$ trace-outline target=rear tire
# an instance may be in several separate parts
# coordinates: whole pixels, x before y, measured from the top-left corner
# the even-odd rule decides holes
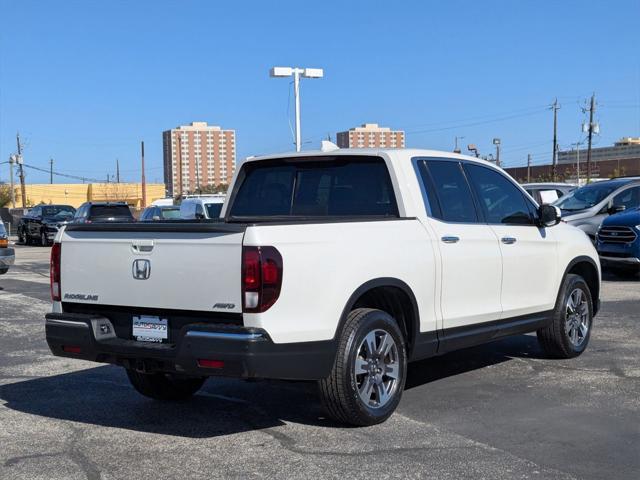
[[[407,367],[407,357],[405,341],[396,321],[384,311],[361,308],[350,312],[339,339],[335,362],[330,377],[319,381],[319,388],[322,402],[329,416],[340,422],[358,426],[367,426],[381,423],[392,415],[400,401],[405,383]]]
[[[127,369],[127,375],[132,385],[139,393],[152,399],[168,401],[175,401],[186,400],[195,394],[202,386],[207,378],[199,377],[183,377],[165,373],[142,373],[131,369]]]
[[[586,348],[588,344],[593,324],[593,303],[589,287],[581,276],[573,274],[568,274],[562,284],[553,314],[552,321],[548,326],[538,330],[537,335],[540,344],[547,355],[553,358],[571,358],[579,356]]]

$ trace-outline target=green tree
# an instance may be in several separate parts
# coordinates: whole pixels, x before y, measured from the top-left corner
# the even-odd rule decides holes
[[[11,190],[10,185],[4,183],[0,183],[0,208],[9,205],[9,204],[11,200]]]

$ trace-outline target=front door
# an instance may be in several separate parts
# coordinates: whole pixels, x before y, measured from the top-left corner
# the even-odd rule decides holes
[[[512,181],[495,169],[476,164],[467,163],[464,167],[478,199],[485,221],[493,231],[498,240],[503,262],[502,278],[501,304],[503,312],[502,318],[510,318],[553,309],[557,294],[557,280],[562,274],[558,269],[556,242],[551,229],[537,227],[535,207]]]

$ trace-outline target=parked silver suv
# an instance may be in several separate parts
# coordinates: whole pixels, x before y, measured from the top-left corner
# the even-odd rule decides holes
[[[608,215],[640,206],[640,177],[622,177],[593,183],[575,190],[556,201],[554,205],[559,207],[562,212],[562,220],[581,229],[595,242],[596,234],[602,222]]]

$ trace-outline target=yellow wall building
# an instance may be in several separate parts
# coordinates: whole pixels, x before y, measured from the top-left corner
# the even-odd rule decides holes
[[[136,210],[142,208],[142,189],[140,183],[94,183],[90,184],[25,184],[27,207],[42,203],[51,204],[66,204],[77,208],[83,203],[89,201],[124,201]],[[148,206],[152,201],[165,197],[165,184],[147,184],[146,185],[146,200]],[[23,208],[20,186],[16,185],[15,192],[16,208]]]

